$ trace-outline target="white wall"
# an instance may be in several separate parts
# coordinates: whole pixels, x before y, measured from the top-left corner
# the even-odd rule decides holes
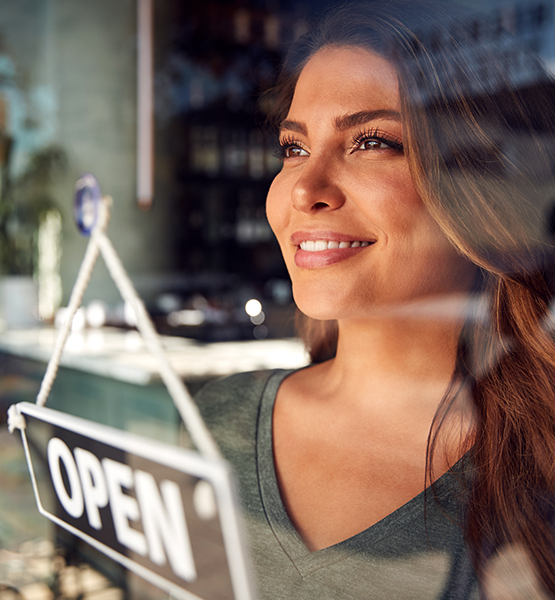
[[[147,213],[139,211],[136,204],[136,13],[136,0],[0,0],[0,39],[4,39],[4,52],[13,58],[16,68],[19,88],[26,103],[39,88],[48,98],[42,104],[43,112],[49,112],[39,120],[41,135],[34,138],[36,147],[50,142],[60,144],[68,154],[70,162],[69,174],[58,184],[56,197],[64,217],[61,272],[65,302],[69,295],[86,246],[86,240],[77,233],[72,214],[73,185],[81,173],[91,170],[99,179],[103,192],[114,197],[114,208],[109,233],[129,273],[143,280],[148,274],[172,269],[167,237],[164,233],[169,215],[163,199],[158,198],[152,210]],[[103,264],[98,264],[85,299],[100,298],[114,304],[120,298]],[[28,112],[38,111],[29,105]]]
[[[166,237],[164,233],[168,215],[162,198],[149,213],[139,212],[136,203],[136,7],[135,0],[48,0],[52,10],[52,29],[48,32],[53,42],[54,79],[59,103],[59,129],[58,140],[70,153],[72,176],[63,191],[67,219],[64,231],[64,257],[62,265],[62,277],[66,294],[75,276],[84,249],[84,240],[77,235],[70,216],[72,184],[83,171],[91,171],[98,177],[103,191],[114,198],[114,208],[109,233],[130,275],[143,275],[171,267]],[[90,285],[88,297],[99,297],[113,301],[117,294],[103,265],[98,265]]]

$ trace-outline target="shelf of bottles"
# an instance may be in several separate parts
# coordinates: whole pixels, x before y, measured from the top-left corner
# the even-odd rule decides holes
[[[288,41],[302,31],[304,20],[276,1],[271,5],[252,0],[193,2],[158,1],[154,4],[156,152],[155,196],[172,203],[170,231],[177,270],[188,275],[202,277],[208,274],[220,276],[221,286],[204,294],[228,294],[229,287],[249,289],[260,299],[279,289],[278,298],[265,298],[272,304],[291,305],[290,294],[284,294],[284,284],[288,278],[278,246],[265,218],[265,198],[272,180],[281,165],[275,154],[275,142],[265,126],[266,117],[260,99],[275,83],[278,68]]]

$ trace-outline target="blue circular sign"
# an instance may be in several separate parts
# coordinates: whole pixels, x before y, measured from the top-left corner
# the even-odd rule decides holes
[[[102,196],[99,184],[95,176],[90,173],[84,173],[78,180],[75,187],[74,206],[74,217],[77,225],[82,235],[89,236],[97,223]]]

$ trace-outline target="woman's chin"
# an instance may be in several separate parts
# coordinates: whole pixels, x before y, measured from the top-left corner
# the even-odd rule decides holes
[[[294,296],[295,304],[300,311],[305,315],[313,319],[325,321],[330,320],[334,320],[338,318],[337,311],[332,309],[326,302],[316,302],[312,300],[308,301],[307,299],[299,298]]]
[[[318,297],[316,299],[313,294],[309,297],[297,295],[293,294],[296,306],[304,314],[313,319],[325,321],[346,319],[353,316],[361,311],[354,310],[354,306],[352,301],[341,302],[341,298],[335,297],[334,299]],[[370,312],[368,308],[363,312]]]

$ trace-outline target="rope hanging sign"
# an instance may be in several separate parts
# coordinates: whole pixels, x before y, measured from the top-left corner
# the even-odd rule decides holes
[[[53,522],[89,543],[109,557],[180,600],[210,600],[214,591],[213,577],[218,576],[217,597],[233,600],[254,600],[246,554],[242,539],[240,515],[234,493],[233,478],[184,383],[171,366],[151,320],[107,234],[111,199],[102,195],[96,177],[85,173],[76,184],[74,208],[76,223],[81,233],[90,238],[66,311],[67,316],[58,334],[35,404],[21,403],[11,406],[8,412],[8,431],[20,430],[38,510]],[[45,407],[75,315],[80,306],[99,254],[101,255],[122,297],[133,309],[139,331],[147,348],[157,359],[160,375],[199,453],[172,446],[53,410]],[[44,462],[48,468],[41,471]]]

